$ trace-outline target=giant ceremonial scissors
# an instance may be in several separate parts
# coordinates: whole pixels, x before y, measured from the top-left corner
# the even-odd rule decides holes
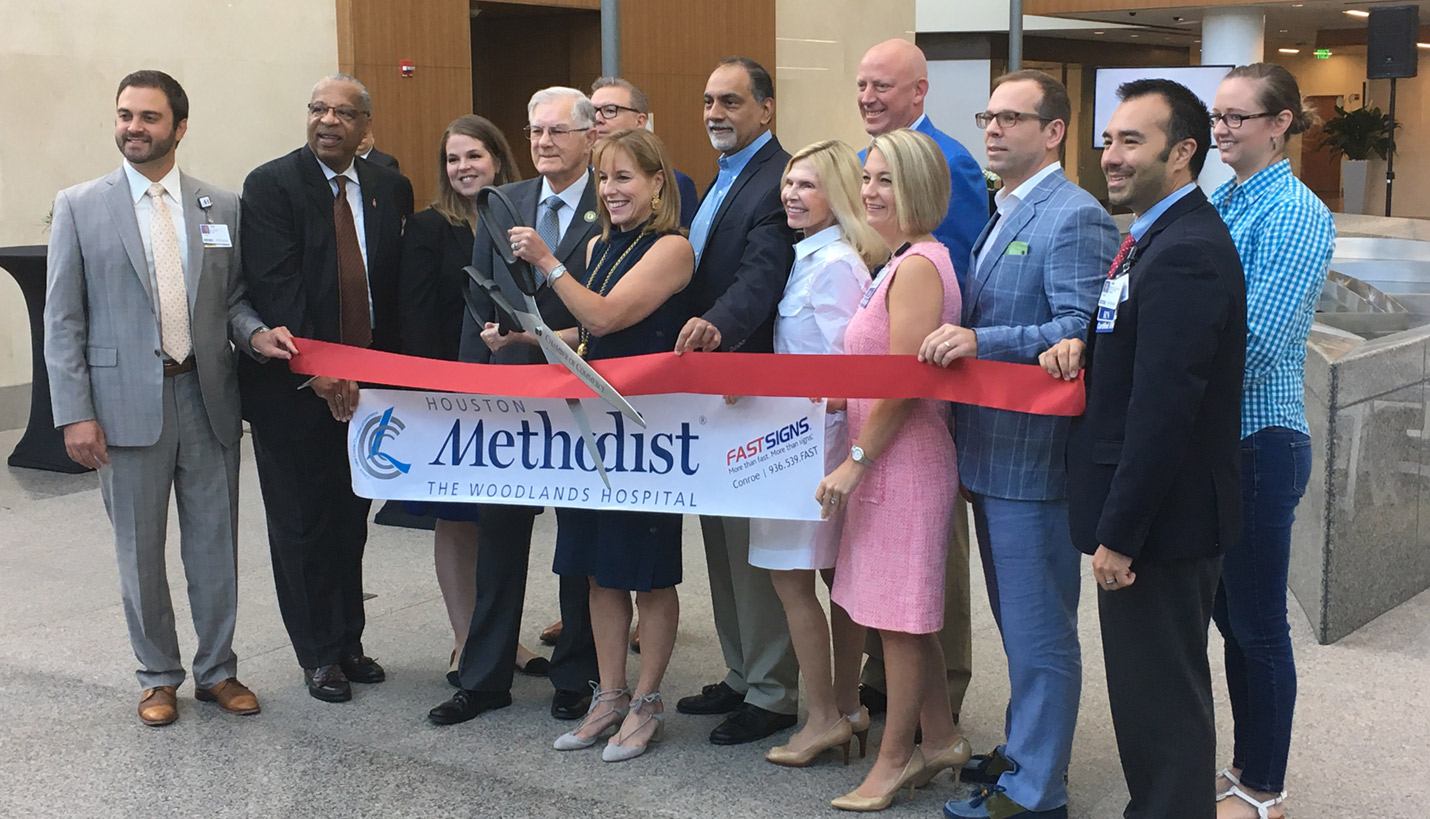
[[[469,265],[463,270],[496,306],[502,334],[517,328],[531,334],[539,343],[548,362],[562,364],[605,401],[643,429],[646,425],[644,419],[633,406],[549,327],[541,316],[535,297],[541,283],[531,265],[515,256],[508,239],[508,230],[523,224],[509,198],[497,188],[488,186],[477,193],[476,206],[479,222],[486,231],[496,252],[502,259],[513,282],[522,295],[525,309],[517,309],[506,296],[494,278]],[[581,434],[586,450],[608,489],[610,484],[587,414],[579,399],[565,399]],[[486,321],[470,288],[463,286],[462,291],[471,318],[480,327]]]

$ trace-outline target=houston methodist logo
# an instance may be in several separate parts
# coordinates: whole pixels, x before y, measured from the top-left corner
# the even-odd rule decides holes
[[[794,423],[790,424],[753,439],[727,452],[727,467],[760,454],[781,444],[807,434],[810,430],[809,418],[807,416]]]
[[[356,442],[355,461],[366,474],[376,480],[388,480],[409,472],[411,465],[403,462],[382,451],[384,442],[397,438],[406,427],[400,419],[393,417],[393,406],[380,413],[374,413],[363,421]]]

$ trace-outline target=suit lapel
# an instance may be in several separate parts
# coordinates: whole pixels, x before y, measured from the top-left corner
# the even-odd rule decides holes
[[[763,164],[771,156],[780,149],[779,141],[772,135],[770,140],[751,158],[734,181],[725,196],[711,222],[710,233],[714,232],[715,226],[719,225],[727,211],[743,189],[749,182]]]
[[[105,179],[108,185],[103,197],[118,230],[119,238],[128,256],[134,271],[149,298],[152,312],[155,308],[155,296],[148,271],[148,266],[127,177],[122,167]]]
[[[185,198],[181,201],[185,222],[185,230],[187,237],[187,258],[185,262],[184,275],[188,299],[191,307],[195,304],[196,296],[201,277],[204,254],[204,249],[200,227],[207,219],[204,210],[199,207],[198,200],[205,192],[196,180],[181,172],[180,194]]]
[[[370,272],[373,261],[379,258],[381,249],[379,246],[382,234],[379,223],[379,210],[386,192],[379,194],[373,172],[369,170],[366,161],[359,163],[355,159],[354,163],[359,181],[359,189],[364,217],[365,244],[367,251],[367,266]]]
[[[335,236],[334,218],[333,214],[335,196],[332,183],[326,178],[315,154],[306,145],[300,150],[299,165],[299,174],[305,184],[311,207],[325,218],[327,225],[332,229],[321,232],[320,236]]]
[[[587,183],[571,222],[553,254],[559,260],[565,260],[581,245],[589,238],[594,221],[587,221],[585,217],[587,213],[594,213],[596,207],[594,174],[588,170]]]
[[[973,304],[984,286],[991,277],[1010,244],[1022,233],[1035,216],[1038,208],[1065,177],[1060,169],[1042,180],[1013,210],[1006,218],[1000,220],[1002,226],[982,265],[975,266],[969,285],[970,291],[966,304]],[[991,221],[975,245],[974,260],[993,227]]]

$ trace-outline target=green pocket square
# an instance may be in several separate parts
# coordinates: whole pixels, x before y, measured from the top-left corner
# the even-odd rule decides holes
[[[1004,255],[1012,255],[1021,256],[1028,255],[1029,246],[1026,242],[1020,241],[1012,241],[1008,246]]]

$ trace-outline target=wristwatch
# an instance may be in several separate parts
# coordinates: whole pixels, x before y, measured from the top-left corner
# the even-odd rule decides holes
[[[866,455],[865,451],[859,445],[853,445],[850,451],[850,457],[854,462],[870,468],[874,463],[873,459]]]
[[[566,266],[562,263],[558,263],[551,271],[546,274],[546,281],[549,287],[556,279],[568,272]]]

